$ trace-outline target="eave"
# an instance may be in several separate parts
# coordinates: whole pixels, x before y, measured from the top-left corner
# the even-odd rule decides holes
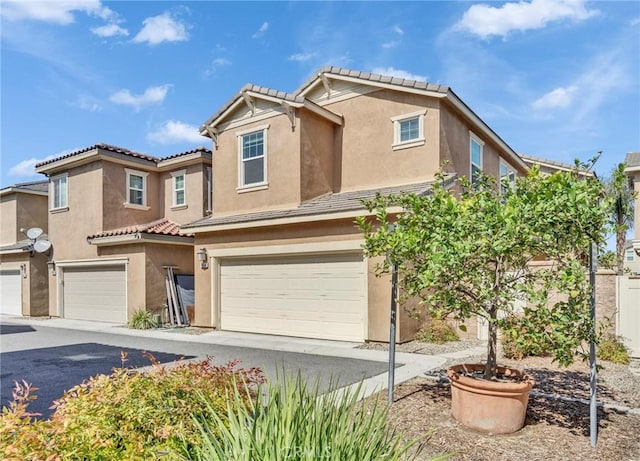
[[[167,244],[174,245],[193,246],[194,242],[194,238],[188,235],[160,235],[144,233],[137,233],[102,237],[88,238],[87,243],[101,247],[118,245],[122,245],[142,243]]]

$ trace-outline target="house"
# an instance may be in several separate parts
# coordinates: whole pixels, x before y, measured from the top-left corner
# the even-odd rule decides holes
[[[48,185],[46,180],[13,185],[0,190],[0,314],[19,316],[37,316],[48,315],[48,289],[47,266],[48,256],[34,251],[33,245],[34,239],[27,237],[27,230],[32,229],[40,229],[43,233],[37,237],[41,240],[46,239],[47,221]]]
[[[427,193],[443,163],[445,172],[472,177],[477,170],[512,181],[529,170],[525,162],[447,86],[325,66],[292,93],[247,84],[203,124],[201,134],[213,140],[213,214],[181,227],[184,234],[193,234],[200,263],[195,266],[195,324],[228,330],[351,341],[388,340],[390,289],[389,279],[375,277],[377,259],[366,259],[362,253],[362,235],[353,222],[355,217],[366,213],[360,199],[401,191]],[[398,324],[398,341],[412,339],[418,325],[401,309]]]
[[[49,275],[49,314],[56,317],[124,323],[137,309],[161,312],[166,301],[165,266],[174,266],[177,274],[192,274],[194,266],[193,236],[179,233],[179,225],[202,218],[211,211],[211,151],[202,147],[165,158],[160,158],[105,144],[98,144],[37,164],[36,171],[49,177],[48,232],[52,247]]]
[[[632,240],[628,240],[625,242],[624,267],[624,272],[629,275],[640,276],[640,255],[638,255],[634,249],[633,242]]]
[[[631,241],[631,245],[637,257],[640,257],[640,152],[631,152],[626,155],[625,161],[626,165],[625,171],[629,177],[631,182],[633,185],[633,190],[637,192],[635,203],[634,227],[635,233],[633,240]]]

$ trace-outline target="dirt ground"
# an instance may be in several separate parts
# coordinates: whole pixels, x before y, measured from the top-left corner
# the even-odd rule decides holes
[[[584,399],[589,399],[589,369],[585,363],[577,363],[569,368],[558,368],[547,358],[537,357],[516,361],[502,359],[501,363],[523,370],[535,377],[537,382],[534,391],[545,395],[531,395],[524,428],[516,433],[502,436],[478,433],[460,425],[450,414],[450,388],[442,370],[436,370],[428,376],[416,378],[396,387],[394,402],[390,410],[391,420],[407,439],[421,438],[431,433],[418,460],[427,460],[438,454],[456,452],[455,460],[508,460],[525,459],[529,461],[586,460],[621,461],[640,460],[640,415],[599,407],[598,441],[595,449],[590,446],[589,404],[567,401],[549,396]],[[621,407],[640,408],[640,377],[630,372],[627,366],[603,362],[604,368],[598,373],[598,401]],[[471,358],[463,361],[467,363],[480,362]]]

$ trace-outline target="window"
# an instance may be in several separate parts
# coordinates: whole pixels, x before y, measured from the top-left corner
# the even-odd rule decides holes
[[[484,144],[481,140],[471,133],[470,136],[470,149],[471,171],[471,178],[472,184],[476,185],[479,179],[479,175],[482,171],[483,153],[483,146]]]
[[[391,119],[394,124],[394,139],[393,146],[394,150],[422,145],[425,143],[424,134],[424,117],[426,110],[394,117]]]
[[[513,187],[515,185],[516,175],[515,170],[510,167],[506,164],[501,162],[500,165],[500,189],[501,193],[506,193],[508,189]]]
[[[51,178],[51,186],[52,190],[51,195],[51,210],[59,209],[68,207],[68,188],[67,175],[64,175]]]
[[[626,261],[629,262],[633,262],[634,260],[634,250],[632,249],[628,249],[630,250],[626,250]]]
[[[180,170],[182,171],[173,172],[171,173],[173,186],[173,207],[177,207],[186,205],[186,190],[185,186],[186,176],[186,170]]]
[[[124,204],[145,207],[146,207],[146,180],[149,173],[126,169],[125,168],[126,173],[127,193],[127,202]]]
[[[240,161],[239,162],[239,188],[266,185],[266,160],[267,152],[266,131],[269,127],[267,126],[248,132],[244,132],[238,133]]]

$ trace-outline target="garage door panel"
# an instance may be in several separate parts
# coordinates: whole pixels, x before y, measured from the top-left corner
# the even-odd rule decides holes
[[[81,320],[90,320],[123,323],[127,322],[126,307],[126,274],[123,266],[115,266],[113,267],[70,268],[64,269],[63,306],[63,314],[65,318]]]
[[[22,316],[22,279],[20,270],[2,270],[0,273],[0,313],[7,315]]]
[[[354,255],[332,255],[308,257],[285,257],[253,261],[239,260],[223,261],[221,265],[221,307],[222,329],[319,338],[361,341],[364,335],[364,320],[366,305],[365,269],[362,256]]]

